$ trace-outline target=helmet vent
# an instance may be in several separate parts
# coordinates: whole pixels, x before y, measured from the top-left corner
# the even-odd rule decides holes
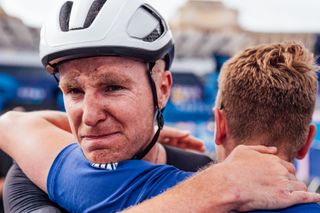
[[[162,29],[160,23],[149,35],[144,38],[143,37],[143,41],[150,42],[152,42],[156,40],[162,35],[164,31],[163,28]]]
[[[95,0],[92,4],[90,8],[84,24],[84,29],[90,27],[90,26],[93,22],[100,11],[102,7],[103,7],[107,0]]]
[[[65,3],[64,3],[60,11],[59,18],[60,27],[63,32],[65,32],[69,31],[69,23],[71,11],[73,3],[74,2],[68,1]]]
[[[148,42],[152,42],[156,40],[160,37],[161,37],[165,30],[163,23],[159,17],[159,15],[154,12],[149,8],[144,6],[143,9],[149,13],[151,15],[158,21],[158,25],[157,26],[151,33],[142,39],[144,41]]]

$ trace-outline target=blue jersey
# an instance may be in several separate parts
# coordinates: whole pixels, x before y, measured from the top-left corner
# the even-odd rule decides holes
[[[320,205],[315,203],[310,203],[312,204],[301,204],[297,205],[287,208],[279,210],[268,210],[270,211],[265,210],[255,211],[249,212],[252,213],[320,213]]]
[[[184,172],[179,170],[174,167],[165,165],[155,165],[145,161],[139,160],[130,160],[112,164],[98,165],[91,165],[84,156],[80,148],[77,144],[71,144],[64,149],[57,157],[53,163],[49,172],[47,183],[47,187],[49,198],[70,212],[77,212],[81,213],[88,212],[114,212],[122,210],[132,205],[134,205],[159,194],[183,180],[191,176],[193,173]]]
[[[49,198],[70,212],[77,212],[81,213],[90,212],[115,212],[119,211],[153,197],[184,180],[192,175],[192,173],[184,172],[179,170],[174,167],[165,165],[155,165],[145,161],[139,160],[132,160],[111,164],[90,164],[84,156],[80,148],[77,144],[71,144],[61,151],[61,152],[54,161],[49,172],[47,183],[47,187]],[[253,211],[256,213],[270,213],[274,212],[289,213],[309,212],[308,213],[320,212],[320,208],[318,204],[301,204],[286,209],[269,211]],[[195,200],[197,198],[195,189]]]

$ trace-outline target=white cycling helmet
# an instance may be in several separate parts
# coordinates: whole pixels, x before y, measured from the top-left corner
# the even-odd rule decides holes
[[[158,12],[142,0],[63,0],[58,3],[57,7],[50,16],[41,29],[40,52],[40,56],[43,64],[50,73],[54,72],[56,65],[64,61],[83,57],[111,55],[137,58],[146,62],[154,62],[159,59],[164,59],[166,62],[166,68],[169,69],[174,55],[174,45],[172,35],[165,21]]]

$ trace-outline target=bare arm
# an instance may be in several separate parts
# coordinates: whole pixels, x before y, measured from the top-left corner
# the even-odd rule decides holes
[[[68,144],[75,141],[72,135],[70,134],[71,130],[66,113],[57,111],[51,111],[20,112],[9,112],[1,116],[0,121],[0,136],[3,138],[0,142],[0,148],[6,152],[14,159],[30,179],[43,190],[46,191],[46,178],[50,167],[57,154]],[[165,128],[161,134],[160,139],[167,141],[173,140],[176,141],[183,140],[184,143],[198,144],[202,145],[200,141],[190,136],[189,133],[184,132],[171,128]]]
[[[154,199],[146,202],[139,206],[127,211],[140,211],[157,210],[161,211],[184,210],[188,211],[192,210],[197,211],[215,210],[219,212],[226,212],[233,209],[241,210],[280,208],[299,202],[319,201],[319,197],[314,194],[307,194],[305,191],[306,187],[294,179],[290,173],[295,173],[292,164],[288,165],[275,156],[268,154],[262,154],[258,152],[275,153],[266,148],[252,149],[240,145],[228,158],[223,164],[212,166],[178,186]],[[46,182],[49,169],[54,159],[63,148],[74,141],[73,135],[53,125],[53,121],[50,122],[41,116],[36,116],[35,113],[27,113],[11,112],[0,117],[0,136],[4,139],[0,141],[0,147],[6,152],[14,158],[30,178],[34,182],[41,188],[46,191]],[[194,199],[195,192],[201,199]],[[162,205],[165,201],[166,205]]]
[[[129,213],[148,212],[160,213],[165,212],[229,212],[233,210],[246,211],[256,209],[270,209],[283,208],[297,203],[316,202],[320,201],[320,195],[313,193],[307,193],[305,185],[297,181],[294,177],[294,169],[292,165],[271,154],[276,151],[260,146],[253,147],[239,146],[233,152],[223,163],[213,165],[191,178],[162,194],[139,205],[124,211]]]
[[[15,160],[30,179],[43,190],[46,191],[46,182],[49,169],[55,158],[64,147],[75,141],[74,137],[68,132],[60,128],[53,125],[52,124],[55,120],[48,121],[36,113],[14,112],[8,112],[0,117],[0,147]]]
[[[71,130],[70,125],[68,120],[67,115],[65,112],[49,110],[44,110],[42,111],[38,111],[28,112],[28,114],[30,114],[36,119],[43,119],[47,121],[53,125],[61,129],[71,133]]]
[[[187,131],[183,131],[172,127],[164,126],[164,127],[160,134],[158,142],[164,144],[166,144],[180,148],[193,150],[201,152],[205,152],[204,142],[199,139],[194,137]],[[49,110],[44,110],[42,111],[37,111],[29,112],[34,118],[43,119],[47,121],[53,125],[59,128],[68,132],[71,132],[71,130],[67,116],[68,115],[64,112]]]

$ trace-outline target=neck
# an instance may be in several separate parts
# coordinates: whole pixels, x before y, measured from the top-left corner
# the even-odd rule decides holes
[[[166,153],[164,148],[161,144],[157,143],[155,145],[150,151],[143,159],[144,160],[148,161],[155,164],[165,164],[166,162]]]
[[[289,156],[288,152],[284,146],[279,146],[278,148],[277,146],[278,152],[277,151],[276,155],[283,160],[290,162],[293,162],[294,158],[293,160],[292,156]],[[266,140],[262,138],[255,138],[242,142],[241,144],[246,145],[261,145],[269,144],[269,143],[264,141]],[[225,145],[226,155],[227,157],[235,147],[235,146],[240,145],[240,144],[238,144],[234,141],[229,141],[225,144],[231,145],[227,147]],[[287,143],[286,141],[282,142],[280,140],[279,144],[283,144]],[[266,145],[268,146],[270,145]]]
[[[289,162],[293,162],[293,159],[292,159],[288,156],[289,155],[282,152],[281,151],[283,150],[278,150],[277,155],[278,157],[284,160]],[[280,149],[279,147],[278,149]]]

